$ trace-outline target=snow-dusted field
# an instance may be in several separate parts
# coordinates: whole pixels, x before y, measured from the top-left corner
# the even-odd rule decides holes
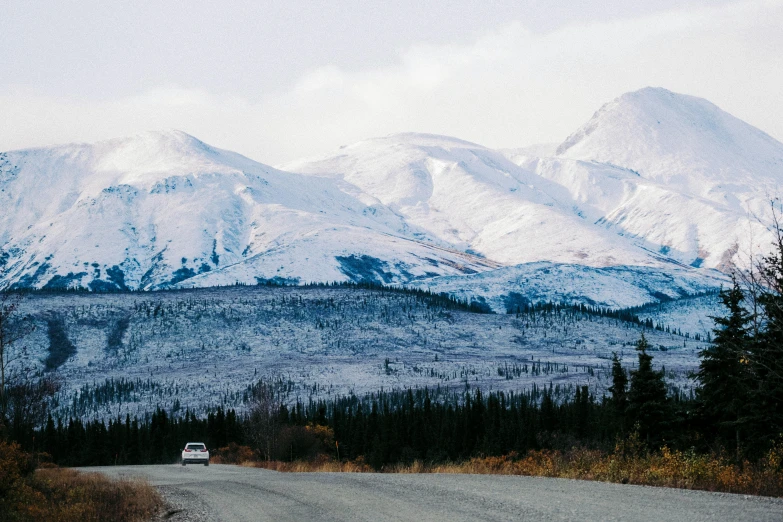
[[[510,315],[478,314],[448,308],[412,294],[350,288],[236,287],[148,293],[108,294],[38,294],[27,297],[24,311],[33,315],[39,328],[26,340],[32,363],[60,374],[66,383],[60,402],[60,412],[87,417],[144,413],[158,407],[198,410],[221,404],[242,408],[245,389],[260,379],[277,382],[290,400],[409,387],[469,388],[516,390],[550,385],[560,393],[569,393],[574,385],[588,384],[599,397],[606,391],[611,353],[618,352],[628,367],[635,363],[634,343],[640,338],[641,328],[631,323],[573,312]],[[697,353],[705,344],[682,336],[646,330],[657,366],[664,365],[669,383],[687,392],[692,387],[686,376],[698,363]],[[133,380],[135,387],[105,387],[107,380]]]

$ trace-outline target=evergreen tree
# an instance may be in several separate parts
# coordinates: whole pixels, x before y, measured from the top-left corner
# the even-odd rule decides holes
[[[608,391],[612,394],[611,403],[614,413],[616,426],[620,433],[625,432],[625,422],[626,412],[628,405],[627,391],[628,379],[626,371],[622,366],[616,352],[614,351],[612,361],[612,385]]]
[[[750,314],[743,305],[744,295],[736,279],[733,278],[732,289],[721,291],[720,297],[727,310],[727,317],[712,317],[716,324],[714,340],[710,346],[700,352],[701,360],[697,377],[700,383],[698,394],[701,409],[708,427],[717,429],[723,441],[733,443],[739,458],[740,448],[740,418],[749,401],[747,391],[750,384],[748,358],[749,338],[748,325],[751,320]]]
[[[744,420],[748,425],[747,431],[758,454],[766,450],[772,441],[783,434],[783,231],[776,222],[777,239],[775,252],[762,260],[759,267],[762,283],[758,298],[762,316],[758,322],[762,327],[749,345],[747,350],[750,367],[749,405]]]
[[[590,397],[588,386],[585,385],[581,387],[577,386],[575,397],[574,405],[576,409],[576,433],[577,437],[583,440],[588,437],[590,429],[590,418],[593,401],[591,395]]]
[[[638,353],[638,369],[631,372],[631,383],[628,395],[628,419],[638,427],[640,436],[650,444],[658,444],[664,436],[669,419],[669,406],[663,372],[654,370],[652,364],[653,357],[647,353],[649,345],[643,333],[637,344],[636,349]]]

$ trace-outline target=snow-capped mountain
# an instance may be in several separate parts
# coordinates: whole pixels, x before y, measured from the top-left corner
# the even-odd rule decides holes
[[[619,166],[634,171],[648,180],[660,183],[671,189],[707,199],[741,212],[748,210],[743,205],[748,197],[754,198],[759,189],[774,193],[780,190],[783,179],[783,145],[767,134],[723,111],[707,100],[658,88],[646,88],[620,96],[604,106],[586,123],[557,147],[556,156]]]
[[[714,289],[725,281],[724,272],[751,250],[769,244],[768,201],[783,180],[783,144],[699,98],[649,88],[622,96],[598,110],[594,117],[561,144],[498,151],[454,138],[420,134],[401,134],[363,141],[340,149],[334,156],[297,162],[273,168],[228,151],[219,150],[181,132],[152,133],[102,142],[0,153],[0,283],[31,287],[114,289],[149,289],[265,282],[362,281],[413,285],[470,297],[483,297],[498,312],[514,300],[573,300],[611,307],[630,306]]]
[[[770,199],[779,195],[783,186],[783,145],[766,134],[728,114],[706,100],[674,93],[661,88],[648,88],[624,95],[602,107],[590,120],[561,144],[553,155],[541,157],[523,150],[505,151],[516,164],[555,183],[559,191],[551,193],[560,201],[573,202],[577,210],[595,223],[629,239],[634,243],[685,264],[727,270],[734,264],[747,263],[747,254],[766,249],[771,241],[766,225],[770,217]]]
[[[190,285],[249,283],[270,279],[302,282],[365,278],[390,283],[415,277],[476,272],[498,265],[441,244],[416,240],[416,233],[403,220],[376,201],[355,198],[332,180],[302,176],[273,169],[231,152],[215,149],[182,132],[148,134],[89,145],[76,145],[10,152],[0,155],[0,204],[5,210],[0,217],[0,243],[3,252],[2,265],[8,281],[20,286],[59,288],[80,286],[95,289],[150,289],[174,286],[187,280]]]
[[[447,137],[417,134],[403,134],[365,141],[343,148],[339,155],[319,160],[283,165],[282,169],[349,182],[360,191],[357,195],[375,198],[431,237],[508,265],[544,260],[600,266],[623,264],[648,265],[658,261],[655,256],[574,212],[571,202],[553,197],[559,188],[534,172],[519,167],[497,152],[475,144]]]

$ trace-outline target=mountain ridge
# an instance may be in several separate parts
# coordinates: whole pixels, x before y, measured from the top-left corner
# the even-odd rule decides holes
[[[764,197],[783,176],[783,144],[702,99],[651,87],[621,96],[605,105],[554,150],[551,145],[499,151],[453,137],[405,132],[343,146],[333,155],[271,167],[231,151],[215,148],[181,131],[151,132],[89,144],[75,144],[0,153],[0,205],[13,211],[0,214],[0,284],[40,288],[151,289],[282,282],[291,284],[348,280],[421,286],[457,293],[455,282],[493,299],[524,290],[522,280],[507,277],[510,272],[528,273],[536,263],[551,263],[582,279],[583,301],[621,302],[594,285],[626,291],[636,300],[654,299],[674,288],[717,288],[726,279],[709,269],[731,270],[745,252],[759,248],[769,231],[751,215],[765,217]],[[658,287],[634,291],[614,275],[626,270]],[[495,281],[490,292],[474,281]],[[753,169],[771,165],[771,173],[755,174]],[[564,292],[564,299],[578,299],[578,295]]]
[[[356,255],[378,257],[372,243],[384,243],[386,237],[411,235],[410,227],[382,206],[358,201],[326,179],[314,179],[279,171],[234,153],[213,148],[184,133],[149,133],[128,139],[112,140],[92,145],[79,145],[5,153],[0,160],[0,172],[15,172],[15,179],[2,185],[4,199],[21,210],[0,216],[0,227],[5,237],[17,235],[16,244],[9,246],[6,238],[4,270],[24,286],[83,285],[99,280],[98,287],[161,288],[230,265],[241,263],[247,255],[273,251],[281,245],[318,244],[314,251],[332,252],[332,257]],[[445,253],[422,243],[408,245],[410,251],[391,256],[391,274],[400,274],[392,265],[416,266],[421,276],[465,265],[469,271],[489,263],[466,254]],[[307,270],[287,270],[292,259],[280,259],[281,264],[231,282],[255,283],[255,278],[317,279],[318,264],[308,264]],[[319,267],[328,276],[337,280],[342,274],[338,261]],[[123,272],[122,284],[95,275]],[[339,243],[354,237],[355,251],[346,251]],[[419,259],[432,259],[430,271],[421,270]],[[60,265],[52,271],[52,258],[60,258]],[[31,253],[31,245],[43,245]]]

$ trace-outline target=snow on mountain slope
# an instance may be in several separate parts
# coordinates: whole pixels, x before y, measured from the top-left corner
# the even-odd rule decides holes
[[[519,303],[539,301],[577,302],[615,308],[638,306],[716,290],[727,281],[719,271],[697,270],[699,263],[692,263],[699,255],[707,257],[694,235],[676,236],[682,229],[691,234],[691,211],[718,232],[725,221],[721,208],[713,202],[672,191],[629,170],[603,164],[561,159],[523,161],[522,168],[502,158],[498,152],[453,138],[428,135],[406,134],[365,141],[343,148],[336,157],[288,164],[281,168],[344,181],[403,216],[407,222],[458,248],[474,251],[512,266],[466,276],[449,276],[417,280],[407,285],[484,301],[496,312],[504,312]],[[729,235],[713,238],[722,253],[735,245]],[[626,229],[613,226],[614,221],[637,228]],[[666,245],[685,243],[682,252]],[[531,150],[538,153],[547,147],[537,147]],[[636,232],[649,234],[640,239]],[[678,260],[694,264],[690,268]]]
[[[503,310],[503,296],[528,291],[526,298],[579,299],[608,306],[633,306],[717,287],[723,280],[704,268],[726,269],[742,255],[768,243],[768,232],[752,215],[765,219],[769,195],[775,195],[783,173],[783,144],[700,99],[651,88],[627,94],[604,106],[593,118],[555,150],[549,144],[499,152],[454,138],[421,134],[402,134],[368,140],[341,149],[336,156],[288,164],[280,171],[231,152],[218,150],[180,132],[152,133],[98,143],[0,153],[0,281],[21,286],[155,289],[248,283],[353,280],[392,284],[425,283],[435,289],[494,299],[492,307]]]
[[[606,164],[559,158],[520,158],[520,165],[554,182],[558,188],[549,190],[559,200],[573,202],[574,210],[598,225],[625,237],[646,249],[654,251],[687,265],[724,269],[728,269],[732,262],[742,262],[738,256],[751,250],[751,238],[756,240],[755,245],[763,245],[768,233],[765,227],[753,216],[707,199],[679,191],[641,177],[632,171]]]
[[[555,156],[559,143],[541,143],[524,147],[500,149],[497,150],[514,163],[518,165],[523,161],[531,157],[538,158]]]
[[[672,189],[703,197],[743,212],[746,194],[754,198],[760,189],[776,194],[783,183],[783,145],[767,134],[723,111],[707,100],[658,88],[645,88],[622,96],[605,105],[586,123],[558,147],[557,156],[610,164],[635,171],[647,179],[661,183]]]
[[[360,200],[344,192],[335,181],[282,172],[228,151],[217,150],[181,132],[147,134],[90,145],[74,145],[0,153],[0,207],[6,209],[0,216],[0,264],[7,282],[20,286],[56,288],[81,286],[96,289],[122,288],[143,289],[169,287],[201,274],[203,284],[245,282],[280,277],[300,282],[355,279],[391,282],[432,275],[467,273],[499,266],[473,256],[414,239],[415,230],[377,201]]]
[[[533,303],[544,303],[583,304],[614,309],[634,307],[650,303],[659,303],[714,291],[729,282],[727,277],[719,271],[670,266],[664,270],[650,267],[630,266],[592,267],[573,264],[559,264],[548,262],[537,262],[502,268],[469,276],[447,276],[413,282],[407,286],[428,290],[438,293],[445,292],[466,300],[484,303],[496,313],[513,312]]]
[[[459,249],[477,253],[507,265],[544,260],[600,266],[620,264],[649,265],[658,263],[661,256],[653,255],[575,214],[570,203],[553,198],[550,192],[557,188],[548,180],[514,164],[497,151],[453,138],[420,134],[402,134],[364,141],[341,149],[339,155],[319,160],[292,163],[280,167],[287,170],[342,180],[392,209],[409,223],[430,235]]]
[[[558,147],[556,157],[536,157],[536,151],[512,150],[505,152],[516,164],[553,182],[557,188],[547,189],[556,199],[574,203],[574,209],[581,215],[647,249],[689,265],[725,269],[744,262],[748,252],[766,248],[771,239],[763,223],[769,218],[770,198],[779,195],[779,181],[783,179],[783,145],[767,135],[724,112],[705,100],[658,89],[647,88],[625,95],[606,105],[587,123]]]

